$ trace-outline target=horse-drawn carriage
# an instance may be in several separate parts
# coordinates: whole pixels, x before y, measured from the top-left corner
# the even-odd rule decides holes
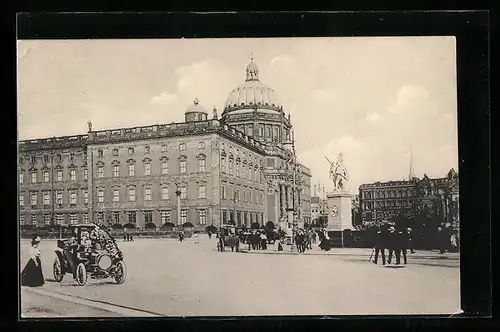
[[[221,225],[219,229],[219,236],[217,246],[218,251],[225,251],[225,247],[230,247],[232,251],[239,251],[240,238],[236,232],[236,227],[233,225]]]

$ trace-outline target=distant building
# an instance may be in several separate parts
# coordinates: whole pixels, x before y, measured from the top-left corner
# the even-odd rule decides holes
[[[352,218],[352,224],[354,227],[359,226],[362,224],[361,220],[359,199],[359,195],[357,194],[355,194],[352,199],[352,214],[351,212]]]
[[[259,82],[258,69],[253,60],[246,68],[246,81],[230,92],[220,119],[214,109],[212,119],[208,119],[208,112],[197,100],[185,110],[185,122],[129,128],[121,128],[95,131],[89,122],[88,134],[19,141],[19,189],[20,223],[38,226],[57,224],[62,225],[100,221],[105,224],[136,225],[140,228],[147,226],[159,227],[168,222],[180,225],[189,222],[195,226],[216,225],[233,221],[238,225],[264,224],[270,220],[277,225],[281,222],[287,208],[293,207],[299,221],[310,223],[310,170],[299,163],[291,163],[293,155],[289,142],[292,127],[290,116],[286,117],[272,90]]]
[[[412,219],[418,215],[427,214],[438,219],[440,223],[449,223],[455,229],[459,229],[460,225],[459,218],[459,184],[458,180],[459,176],[455,170],[451,169],[446,177],[430,179],[426,174],[422,179],[414,178],[412,180],[400,181],[377,182],[368,184],[364,184],[359,187],[360,207],[361,222],[363,223],[387,220],[399,215],[405,216]]]

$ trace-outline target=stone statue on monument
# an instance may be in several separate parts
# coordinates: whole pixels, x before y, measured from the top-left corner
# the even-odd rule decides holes
[[[87,122],[88,127],[88,131],[91,132],[92,130],[92,124],[90,120]]]
[[[329,176],[333,183],[333,187],[334,191],[343,191],[345,186],[345,182],[349,181],[347,170],[343,163],[343,155],[341,152],[338,157],[336,162],[331,162],[325,155],[325,159],[329,162],[330,166],[329,172]]]

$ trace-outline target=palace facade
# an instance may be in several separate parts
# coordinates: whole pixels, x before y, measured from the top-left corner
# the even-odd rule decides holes
[[[424,214],[435,217],[442,223],[448,223],[455,229],[459,230],[460,226],[459,217],[459,174],[452,168],[445,177],[439,178],[429,178],[426,174],[422,179],[414,178],[410,180],[402,181],[377,182],[368,184],[364,184],[359,187],[359,197],[362,223],[386,220],[399,215],[413,218],[420,214]]]
[[[158,227],[168,222],[180,225],[189,222],[195,226],[218,225],[232,221],[239,225],[264,224],[269,221],[282,227],[292,227],[286,212],[293,209],[296,221],[309,223],[311,218],[310,199],[310,170],[296,161],[290,115],[286,117],[282,106],[276,99],[274,91],[260,82],[258,68],[252,60],[246,70],[246,80],[229,94],[220,120],[214,108],[212,118],[197,99],[185,112],[184,122],[138,127],[93,131],[90,122],[88,133],[80,135],[19,141],[19,189],[20,223],[39,226],[57,224],[63,225],[99,221],[105,224],[133,224],[140,228],[149,224]]]

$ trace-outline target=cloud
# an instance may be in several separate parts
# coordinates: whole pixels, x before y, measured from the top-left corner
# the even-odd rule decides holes
[[[160,94],[160,95],[152,97],[150,100],[150,104],[155,104],[168,105],[173,103],[177,103],[179,101],[179,97],[177,94],[171,93],[165,91]]]
[[[370,122],[375,123],[379,121],[381,117],[379,113],[371,113],[367,116],[366,120]]]
[[[389,111],[393,113],[408,111],[409,109],[413,109],[415,105],[420,105],[426,102],[429,97],[429,92],[425,89],[421,87],[410,85],[402,85],[399,90],[396,97],[396,102],[390,106]]]

